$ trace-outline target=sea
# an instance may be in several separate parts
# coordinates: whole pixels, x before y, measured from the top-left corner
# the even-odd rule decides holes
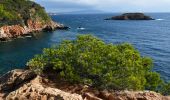
[[[111,43],[116,44],[127,42],[133,45],[140,52],[142,56],[148,56],[152,58],[154,63],[153,71],[160,73],[162,78],[166,81],[170,81],[170,13],[147,13],[145,14],[151,16],[157,20],[146,20],[148,21],[140,20],[128,20],[103,20],[106,18],[113,17],[111,16],[119,15],[119,13],[111,13],[107,14],[65,14],[51,15],[51,18],[55,21],[63,24],[71,28],[68,30],[57,30],[53,32],[41,32],[36,34],[38,35],[31,37],[30,36],[23,38],[19,38],[11,41],[5,42],[0,42],[0,76],[7,72],[13,69],[25,68],[26,62],[30,59],[36,54],[41,54],[43,49],[43,48],[47,48],[52,46],[57,45],[62,41],[66,39],[72,40],[76,38],[77,35],[82,34],[91,34],[95,36],[100,38],[107,43]]]

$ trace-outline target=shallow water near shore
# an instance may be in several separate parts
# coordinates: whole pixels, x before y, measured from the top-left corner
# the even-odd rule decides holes
[[[108,20],[104,20],[104,19],[112,16],[117,14],[103,14],[75,15],[58,15],[52,16],[53,20],[71,27],[69,31],[59,30],[54,32],[40,33],[33,37],[22,38],[16,39],[12,41],[6,42],[0,42],[0,73],[1,75],[5,73],[10,70],[18,68],[24,68],[26,62],[30,59],[36,54],[42,53],[42,49],[59,43],[65,39],[75,39],[76,35],[81,34],[85,34],[89,33],[94,35],[100,38],[106,42],[115,44],[119,43],[128,42],[132,44],[141,52],[142,56],[151,56],[154,61],[154,70],[158,72],[162,75],[162,78],[166,80],[170,80],[170,13],[154,13],[150,14],[147,14],[158,20],[142,21],[124,21]]]

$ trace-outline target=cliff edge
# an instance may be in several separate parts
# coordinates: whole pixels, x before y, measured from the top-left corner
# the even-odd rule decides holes
[[[52,21],[52,20],[43,7],[36,3],[32,1],[28,0],[1,0],[0,3],[0,40],[3,41],[13,38],[16,38],[20,36],[23,36],[32,34],[32,32],[42,31],[51,31],[57,29],[65,29],[69,28],[63,25]]]
[[[170,100],[170,97],[166,96],[162,96],[161,94],[155,92],[149,91],[120,91],[116,92],[100,91],[94,89],[88,86],[77,85],[69,84],[64,83],[60,81],[56,82],[52,81],[48,78],[44,76],[39,76],[37,75],[33,72],[29,70],[25,70],[17,69],[11,71],[4,75],[0,77],[0,99],[3,100]]]

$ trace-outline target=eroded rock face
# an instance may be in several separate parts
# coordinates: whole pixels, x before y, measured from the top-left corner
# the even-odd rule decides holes
[[[15,90],[15,88],[17,88],[20,84],[24,84],[23,83],[33,79],[36,77],[36,74],[33,72],[29,70],[25,70],[18,69],[14,70],[13,70],[0,77],[0,92],[9,92],[13,90]]]
[[[6,37],[6,39],[13,38],[20,36],[21,36],[27,33],[25,29],[23,29],[25,28],[18,25],[13,25],[11,26],[4,26],[0,28],[0,38],[4,39],[3,38],[5,39]]]
[[[108,20],[155,20],[149,16],[147,16],[142,13],[125,13],[119,16],[115,16],[110,18],[105,19]]]
[[[170,97],[168,96],[163,96],[160,94],[155,92],[149,91],[122,91],[116,92],[100,91],[93,89],[87,86],[74,85],[68,86],[64,84],[60,83],[56,83],[59,84],[61,84],[59,90],[59,86],[58,88],[55,83],[51,83],[55,86],[50,85],[50,84],[49,80],[44,77],[36,75],[35,73],[29,70],[22,70],[18,69],[9,72],[6,74],[0,77],[0,100],[170,100]]]
[[[55,22],[51,21],[45,24],[44,24],[39,21],[28,20],[27,22],[27,26],[16,25],[6,26],[8,25],[0,27],[0,41],[4,41],[9,39],[16,38],[20,36],[30,35],[34,32],[45,31],[53,31],[57,29],[67,29],[69,28],[61,24],[59,24]]]
[[[43,78],[34,74],[32,71],[26,70],[21,70],[17,69],[19,70],[14,70],[9,72],[1,77],[0,78],[0,100],[36,100],[83,100],[81,95],[72,93],[68,93],[63,91],[56,88],[53,88],[45,86],[42,84],[42,80]]]
[[[59,24],[52,21],[50,23],[44,26],[43,31],[50,32],[48,31],[53,31],[58,29],[61,30],[65,30],[69,29],[69,27],[62,25],[64,24]]]
[[[82,99],[81,95],[68,93],[55,88],[45,87],[40,83],[41,81],[41,77],[37,77],[29,83],[25,84],[18,89],[8,94],[6,97],[7,100],[12,100],[10,99],[17,100],[15,99],[22,100],[82,100]]]
[[[120,92],[109,93],[107,92],[101,92],[99,95],[99,97],[103,98],[105,100],[170,100],[170,97],[166,96],[162,96],[161,94],[155,92],[149,91],[122,91]]]

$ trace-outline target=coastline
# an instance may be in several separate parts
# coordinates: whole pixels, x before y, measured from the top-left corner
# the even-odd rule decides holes
[[[29,36],[34,34],[34,33],[42,31],[46,31],[47,33],[47,31],[62,30],[66,30],[70,27],[65,26],[62,24],[57,23],[53,21],[48,22],[50,23],[43,24],[39,21],[35,21],[29,20],[27,22],[28,25],[26,26],[25,24],[24,26],[18,25],[5,25],[1,27],[0,28],[0,42],[5,41],[9,41],[9,40],[21,37]]]

